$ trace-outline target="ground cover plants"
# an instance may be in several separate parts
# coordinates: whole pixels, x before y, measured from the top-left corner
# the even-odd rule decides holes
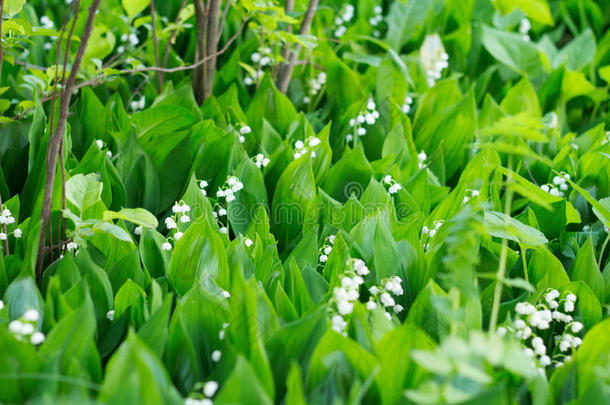
[[[552,404],[608,403],[610,396],[610,115],[610,2],[606,0],[284,0],[0,0],[0,403],[61,404]]]

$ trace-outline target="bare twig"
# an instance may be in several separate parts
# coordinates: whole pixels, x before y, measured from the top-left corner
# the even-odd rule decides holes
[[[168,62],[171,49],[171,45],[175,39],[178,33],[178,30],[173,30],[166,44],[163,63],[161,67],[165,68]],[[177,15],[175,20],[175,24],[178,24],[182,10],[185,8],[188,0],[183,0],[180,7]],[[158,72],[162,79],[161,80],[163,83],[164,72]]]
[[[218,37],[219,39],[222,35],[225,23],[227,18],[228,12],[232,3],[232,0],[226,0],[225,6],[220,22],[218,30]]]
[[[161,66],[160,63],[158,40],[156,30],[156,13],[155,9],[154,0],[150,0],[150,10],[152,22],[152,27],[151,31],[152,35],[154,51],[155,63],[156,66]],[[162,90],[163,84],[163,80],[160,74],[157,74],[157,82],[159,94]]]
[[[148,72],[156,72],[173,73],[183,71],[191,70],[195,69],[200,66],[212,59],[226,52],[230,45],[238,38],[246,24],[248,20],[245,20],[240,27],[236,33],[229,39],[221,49],[214,53],[205,57],[190,65],[180,66],[172,68],[152,67],[148,67],[132,69],[122,70],[118,71],[117,74],[130,74]]]
[[[62,78],[61,83],[64,84],[66,79],[66,73],[68,64],[68,60],[70,52],[70,47],[77,19],[79,14],[80,4],[80,0],[76,0],[74,6],[74,15],[71,27],[68,36],[66,40],[66,46],[64,56],[62,72]],[[62,87],[62,92],[60,93],[60,97],[62,100],[65,96],[66,87]]]
[[[172,68],[152,67],[146,67],[133,69],[117,70],[112,75],[124,75],[151,72],[174,73],[184,71],[192,70],[202,65],[213,57],[216,57],[226,52],[235,40],[239,37],[248,21],[249,20],[244,20],[238,30],[224,45],[221,49],[214,54],[204,58],[200,59],[195,63],[188,65],[180,66]],[[104,80],[109,76],[102,74],[93,78],[74,85],[72,90],[78,90],[85,87],[92,86],[96,86],[104,82]],[[57,93],[57,89],[53,92],[40,99],[40,103],[45,103],[53,99],[53,98]]]
[[[54,133],[50,134],[50,138],[47,147],[47,176],[45,186],[43,204],[41,218],[41,236],[39,244],[36,272],[36,278],[39,283],[42,278],[42,267],[44,254],[45,238],[45,230],[49,221],[51,213],[53,188],[61,140],[63,138],[69,111],[72,91],[85,51],[88,42],[92,32],[95,16],[101,0],[93,0],[92,4],[89,9],[89,13],[79,47],[69,76],[63,89],[60,104],[59,118]]]
[[[288,87],[298,55],[301,49],[301,45],[296,43],[294,51],[290,52],[285,63],[280,66],[277,83],[277,86],[280,91],[284,93],[287,91]],[[300,35],[304,35],[308,33],[312,23],[319,0],[310,0],[309,4],[302,22],[299,33]]]
[[[285,0],[285,14],[287,14],[291,13],[294,9],[294,0]],[[286,60],[288,57],[290,49],[289,48],[289,47],[287,43],[286,45],[282,51],[282,57]],[[292,24],[289,24],[287,28],[288,32],[291,34],[293,29]]]
[[[15,59],[14,62],[15,65],[20,65],[32,70],[46,71],[49,68],[47,67],[41,66],[29,63],[30,62],[27,62]]]

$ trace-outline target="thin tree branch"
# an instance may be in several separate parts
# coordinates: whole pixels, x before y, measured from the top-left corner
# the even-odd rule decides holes
[[[220,22],[218,30],[218,37],[219,39],[222,35],[225,23],[227,18],[228,12],[232,3],[232,0],[226,0],[225,6]]]
[[[66,40],[66,46],[64,56],[62,74],[62,79],[61,81],[62,85],[65,83],[67,67],[68,63],[68,59],[70,51],[70,47],[76,23],[79,14],[80,4],[80,0],[76,0],[74,6],[74,15],[71,27],[68,36]],[[62,92],[60,93],[60,97],[62,100],[65,96],[65,92],[66,88],[62,86]]]
[[[286,92],[291,78],[298,55],[301,49],[301,44],[296,44],[295,48],[288,56],[287,61],[280,68],[278,76],[277,86],[280,91],[284,93]],[[317,7],[319,0],[310,0],[309,4],[302,22],[299,33],[300,35],[304,35],[308,33],[312,23]]]
[[[51,113],[49,128],[49,140],[46,144],[50,143],[50,140],[54,131],[55,110],[55,106],[56,100],[58,94],[59,72],[59,65],[61,54],[61,46],[67,25],[69,21],[70,13],[69,11],[64,18],[58,39],[57,43],[55,59],[54,86],[51,101],[50,113]],[[72,4],[72,9],[75,7],[80,8],[80,0],[78,0]],[[65,51],[69,53],[69,48]],[[64,72],[66,68],[64,63]]]
[[[147,67],[114,71],[113,75],[127,75],[141,73],[151,72],[174,73],[184,71],[192,70],[202,65],[213,57],[216,57],[226,52],[228,49],[239,36],[242,32],[249,19],[242,21],[242,24],[238,30],[225,44],[221,49],[214,54],[199,60],[195,63],[188,65],[180,66],[172,68],[152,67]],[[72,90],[78,90],[85,87],[98,85],[104,82],[107,77],[104,73],[93,78],[74,85]],[[58,93],[55,91],[40,99],[40,103],[45,103],[53,99],[54,95]]]
[[[288,14],[294,11],[294,0],[285,0],[285,14]],[[288,58],[289,52],[289,47],[287,43],[286,45],[282,51],[282,56],[285,60]],[[287,29],[289,33],[292,33],[293,29],[292,24],[289,24]]]
[[[92,4],[89,9],[89,13],[79,47],[69,76],[63,90],[65,97],[61,97],[59,117],[56,129],[50,137],[47,147],[47,176],[45,186],[43,204],[41,218],[41,236],[39,244],[36,272],[36,278],[39,283],[42,278],[42,268],[44,255],[45,237],[45,230],[51,216],[53,187],[55,178],[60,145],[60,141],[63,137],[69,112],[72,91],[85,51],[88,42],[92,32],[94,19],[101,0],[93,0]]]
[[[171,45],[174,41],[178,33],[178,30],[173,30],[166,44],[163,63],[161,67],[165,68],[168,62],[171,49]],[[179,21],[181,12],[186,6],[188,0],[183,0],[180,7],[177,15],[175,21],[176,26]],[[159,72],[161,79],[162,82],[164,77],[164,72]]]
[[[160,61],[159,52],[158,39],[156,31],[156,13],[155,9],[154,0],[150,0],[150,10],[152,22],[152,27],[151,31],[152,35],[154,51],[155,61],[155,66],[161,66]],[[161,93],[163,85],[163,80],[160,74],[157,74],[157,78],[158,92]]]

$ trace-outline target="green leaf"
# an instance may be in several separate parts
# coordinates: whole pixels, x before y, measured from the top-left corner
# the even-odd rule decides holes
[[[556,289],[561,287],[570,281],[566,272],[561,262],[544,246],[539,246],[532,254],[529,258],[528,271],[530,281],[539,289],[553,288]]]
[[[432,350],[435,345],[431,338],[414,325],[406,321],[403,325],[386,333],[376,346],[376,352],[380,360],[381,370],[376,379],[381,391],[382,404],[392,404],[399,400],[403,393],[405,388],[415,388],[422,381],[424,374],[422,369],[409,357],[417,350]],[[402,362],[396,362],[396,358],[401,358]]]
[[[225,405],[241,404],[246,405],[270,405],[273,403],[260,384],[252,367],[242,355],[238,356],[233,369],[219,393],[214,399],[214,404]]]
[[[223,283],[229,273],[227,258],[222,240],[218,233],[213,229],[205,218],[200,217],[201,220],[195,220],[176,244],[170,262],[168,273],[168,277],[178,294],[184,295],[195,282],[209,287],[211,283],[218,282]]]
[[[70,202],[79,210],[82,215],[86,209],[101,201],[102,185],[97,179],[96,175],[92,173],[87,175],[77,174],[66,181],[66,199]]]
[[[107,366],[104,381],[99,394],[99,400],[108,403],[124,405],[139,403],[144,403],[154,405],[162,405],[166,404],[177,405],[184,402],[175,389],[162,363],[155,355],[134,333],[130,332],[125,340],[111,358]]]
[[[476,124],[476,112],[474,94],[471,90],[462,101],[442,110],[434,116],[428,119],[419,130],[414,130],[414,140],[418,150],[422,150],[432,158],[432,168],[437,174],[442,171],[438,168],[441,163],[440,159],[436,158],[435,154],[442,153],[442,160],[444,164],[446,178],[450,178],[458,169],[464,165],[466,156],[466,146],[471,142]]]
[[[487,51],[499,61],[519,73],[531,77],[536,76],[539,72],[542,65],[540,59],[539,52],[535,45],[530,42],[525,41],[520,35],[484,26],[482,40],[484,46]]]
[[[12,17],[17,14],[21,11],[26,2],[26,0],[6,0],[4,7],[4,11],[8,16],[9,18]]]
[[[128,221],[140,226],[154,229],[158,226],[158,222],[155,216],[148,211],[142,208],[123,208],[119,212],[111,211],[105,211],[103,214],[103,221],[108,221],[116,219],[120,219]]]
[[[211,357],[213,351],[221,348],[221,341],[219,335],[223,323],[230,319],[230,314],[225,299],[216,295],[196,284],[192,289],[177,302],[176,308],[172,316],[167,347],[167,366],[179,389],[184,392],[189,392],[195,383],[202,380],[211,373],[214,366]]]
[[[536,229],[524,224],[518,220],[508,216],[500,212],[492,211],[487,211],[484,215],[485,228],[489,234],[495,237],[508,239],[516,242],[522,245],[530,247],[534,247],[545,244],[548,242],[544,234]]]
[[[136,16],[146,9],[150,3],[151,0],[121,0],[121,4],[127,13],[130,20],[132,20]]]
[[[37,373],[41,369],[42,363],[40,358],[34,346],[27,341],[19,340],[6,328],[0,328],[0,349],[3,354],[0,358],[0,367],[2,371],[0,374],[0,400],[9,403],[24,403],[32,396],[36,389],[38,381],[34,379],[18,378],[22,375],[32,373]]]
[[[308,154],[292,162],[283,172],[277,184],[273,198],[272,209],[272,227],[281,248],[288,246],[301,233],[304,224],[310,213],[316,194],[316,186],[311,164],[310,155]]]
[[[9,309],[9,315],[12,320],[20,317],[29,309],[36,309],[40,315],[39,325],[42,325],[44,317],[44,303],[33,279],[29,277],[20,277],[12,282],[9,286],[4,296],[4,300]]]
[[[396,51],[400,51],[403,45],[417,32],[416,28],[422,24],[437,2],[433,0],[423,0],[419,1],[398,1],[392,2],[388,16],[388,30],[386,42]]]
[[[146,321],[149,315],[147,306],[146,305],[146,294],[140,286],[130,279],[128,279],[119,289],[115,297],[114,309],[116,318],[119,318],[130,309],[129,315],[134,326],[139,327]]]
[[[492,3],[495,7],[499,9],[502,13],[507,14],[511,13],[516,7],[525,13],[527,17],[542,24],[550,25],[554,24],[547,0],[499,0]]]
[[[606,298],[605,283],[601,272],[598,266],[595,256],[592,239],[590,237],[579,250],[574,261],[568,271],[571,281],[583,280],[592,289],[602,304],[605,303]]]

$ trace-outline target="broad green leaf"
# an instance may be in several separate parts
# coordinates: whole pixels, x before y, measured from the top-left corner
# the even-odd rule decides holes
[[[155,355],[133,332],[129,332],[128,336],[111,358],[106,368],[106,374],[99,395],[99,400],[108,403],[124,405],[139,403],[145,403],[153,405],[169,404],[174,405],[182,404],[184,401],[176,391],[162,363]]]
[[[529,256],[528,268],[529,280],[538,288],[554,288],[556,289],[566,284],[570,281],[566,272],[561,262],[544,246],[540,246]]]
[[[122,0],[121,3],[123,7],[127,13],[130,20],[132,20],[136,16],[146,9],[150,3],[151,0]]]
[[[109,211],[105,211],[103,215],[103,221],[109,221],[115,219],[120,219],[128,221],[140,226],[154,229],[158,226],[158,222],[154,215],[153,215],[148,211],[144,209],[140,208],[123,208],[119,212]]]
[[[503,13],[506,14],[510,13],[516,8],[517,8],[525,13],[527,17],[542,24],[550,25],[554,24],[547,0],[499,0],[491,3]]]
[[[97,176],[93,174],[84,175],[78,174],[68,179],[66,183],[66,199],[70,202],[79,210],[82,216],[86,209],[92,206],[101,200],[102,184],[97,180]]]
[[[539,52],[535,45],[530,42],[525,41],[520,35],[484,26],[482,40],[484,46],[487,51],[499,61],[519,73],[531,77],[536,76],[540,71],[542,65],[540,59]]]
[[[265,392],[257,378],[253,368],[243,356],[238,356],[233,369],[219,393],[214,399],[214,403],[221,405],[230,405],[239,403],[245,405],[270,405],[273,403]]]
[[[579,250],[574,261],[568,271],[571,281],[583,280],[592,289],[599,300],[602,304],[605,303],[606,297],[605,285],[603,277],[596,260],[592,241],[590,237]]]
[[[224,245],[221,238],[204,218],[200,216],[200,220],[195,220],[176,244],[169,264],[168,277],[178,294],[183,295],[196,283],[209,287],[214,282],[223,282],[228,275],[229,270]]]
[[[544,235],[536,229],[524,224],[518,220],[496,211],[487,211],[484,216],[485,228],[490,235],[500,238],[504,238],[515,241],[522,245],[530,247],[534,247],[545,244],[549,242]]]
[[[8,16],[9,18],[19,13],[22,9],[26,2],[26,0],[6,0],[6,2],[4,6],[4,11]]]
[[[316,195],[316,188],[314,176],[312,170],[310,155],[308,154],[292,162],[283,172],[277,184],[276,190],[273,197],[271,224],[277,238],[280,247],[286,247],[301,233],[303,226],[311,211],[312,205]]]

